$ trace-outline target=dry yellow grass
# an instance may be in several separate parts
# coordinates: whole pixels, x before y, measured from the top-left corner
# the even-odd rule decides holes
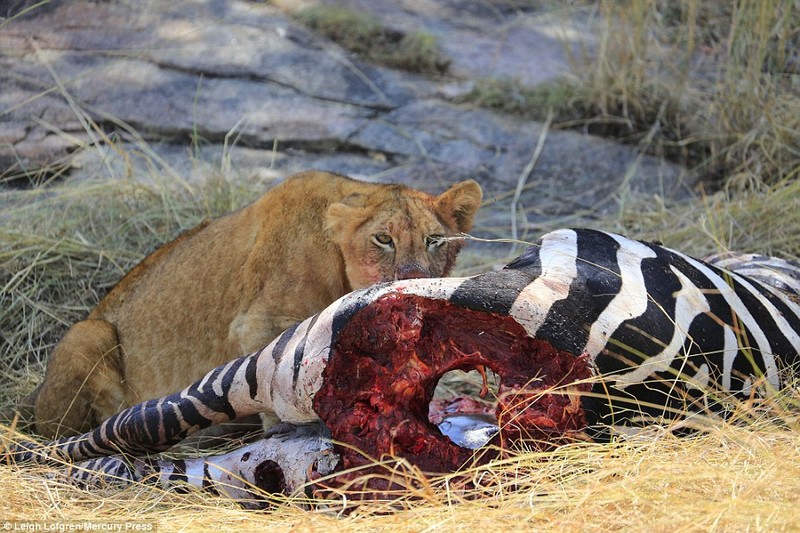
[[[795,417],[800,400],[794,391],[769,420],[742,416],[740,425],[724,424],[701,436],[681,439],[663,432],[609,444],[575,444],[550,452],[526,454],[472,473],[481,483],[481,489],[464,495],[439,479],[414,478],[418,487],[390,506],[377,502],[342,516],[337,502],[326,509],[309,509],[292,500],[279,501],[269,512],[244,511],[231,501],[196,492],[177,494],[142,485],[120,490],[81,490],[53,476],[58,470],[26,466],[0,466],[0,520],[127,521],[157,525],[160,530],[244,530],[269,528],[300,531],[333,528],[344,531],[458,529],[600,531],[615,529],[668,531],[723,530],[798,530],[800,519],[793,510],[800,500],[800,428]],[[232,192],[216,179],[198,187],[194,194],[125,181],[103,183],[68,183],[40,191],[22,191],[5,194],[6,206],[0,249],[4,376],[4,405],[16,394],[27,392],[42,374],[38,362],[70,322],[85,313],[103,289],[157,242],[203,217],[227,210],[255,195],[255,191]],[[660,202],[632,198],[621,216],[602,224],[642,237],[662,239],[669,244],[698,253],[712,252],[720,245],[735,249],[754,249],[798,255],[798,181],[734,196],[719,195],[667,209]]]
[[[560,531],[646,530],[651,531],[796,531],[800,526],[800,516],[794,511],[800,500],[800,432],[765,423],[745,427],[725,425],[697,438],[678,438],[662,432],[609,444],[575,444],[552,452],[524,454],[473,473],[484,484],[478,498],[471,499],[441,487],[425,492],[421,500],[404,499],[392,507],[382,504],[367,505],[345,516],[339,513],[336,504],[327,509],[308,510],[288,500],[265,512],[244,511],[229,501],[200,493],[176,494],[141,485],[113,492],[82,490],[59,481],[45,479],[53,470],[0,466],[0,520],[97,521],[135,521],[158,525],[159,531],[196,530],[242,531],[252,529],[366,531],[407,531],[485,529],[495,531],[545,530]]]
[[[724,190],[697,200],[677,205],[664,206],[658,198],[653,198],[644,206],[641,198],[624,207],[616,220],[605,221],[605,227],[616,230],[641,239],[656,239],[667,245],[697,256],[724,251],[756,252],[796,260],[800,258],[800,179],[782,181],[774,185],[757,190],[743,191]]]

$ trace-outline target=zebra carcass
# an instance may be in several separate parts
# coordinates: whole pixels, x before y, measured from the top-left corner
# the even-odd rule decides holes
[[[467,278],[418,279],[378,285],[349,294],[283,334],[262,350],[219,367],[185,390],[120,411],[90,433],[45,444],[19,443],[9,456],[14,460],[87,462],[73,468],[73,476],[84,481],[99,476],[128,480],[154,479],[166,486],[180,481],[249,501],[257,490],[291,493],[324,480],[325,487],[344,485],[375,467],[373,460],[387,455],[402,458],[425,472],[453,472],[471,461],[487,461],[522,442],[529,446],[548,447],[573,438],[604,438],[610,430],[661,421],[724,415],[736,401],[766,396],[781,388],[797,364],[800,351],[800,268],[786,261],[758,257],[713,259],[730,267],[728,271],[661,246],[595,230],[560,230],[547,234],[502,270]],[[275,415],[284,423],[257,442],[223,456],[175,461],[134,458],[168,448],[199,429],[263,411]],[[493,371],[500,381],[488,424],[484,415],[459,414],[457,407],[434,416],[429,406],[439,378],[453,369]],[[391,482],[377,475],[368,482],[378,491],[390,488]],[[448,432],[456,420],[472,422],[462,431]]]

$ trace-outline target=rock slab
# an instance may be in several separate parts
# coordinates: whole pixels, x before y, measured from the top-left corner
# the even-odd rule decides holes
[[[573,131],[545,130],[542,124],[452,103],[452,96],[465,93],[476,79],[513,76],[530,85],[551,81],[566,69],[569,47],[591,47],[590,21],[583,17],[566,18],[509,2],[482,2],[475,0],[349,0],[336,4],[372,14],[386,26],[403,32],[423,30],[434,35],[452,63],[448,76],[430,78],[368,64],[298,24],[286,9],[262,2],[197,0],[124,2],[112,0],[95,2],[58,0],[18,16],[9,16],[0,28],[0,175],[5,187],[40,175],[63,174],[79,180],[88,177],[197,180],[219,171],[229,179],[271,180],[307,168],[326,169],[372,180],[402,182],[434,192],[459,179],[476,178],[490,200],[479,225],[486,236],[507,236],[509,201],[518,183],[525,183],[519,203],[523,226],[580,213],[615,210],[618,190],[672,197],[686,195],[693,181],[685,169],[639,153],[636,148]],[[529,176],[525,171],[540,140],[544,146]]]

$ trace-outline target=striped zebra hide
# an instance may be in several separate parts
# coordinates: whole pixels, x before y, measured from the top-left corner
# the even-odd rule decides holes
[[[503,269],[468,278],[418,279],[378,285],[349,294],[286,332],[264,349],[221,366],[183,391],[143,403],[116,414],[90,433],[46,444],[20,443],[8,457],[17,461],[70,461],[73,477],[82,481],[151,479],[166,486],[184,482],[258,505],[257,491],[292,493],[311,486],[341,487],[375,467],[372,460],[387,455],[403,458],[424,472],[448,472],[492,458],[524,441],[526,446],[548,447],[573,438],[606,438],[610,430],[657,422],[725,416],[739,401],[766,397],[785,386],[797,364],[800,347],[800,267],[790,262],[761,256],[721,255],[704,262],[666,248],[599,231],[582,229],[549,232]],[[261,440],[223,456],[176,461],[129,458],[165,450],[196,430],[263,411],[277,416],[284,423]],[[500,380],[490,412],[460,413],[457,400],[435,414],[430,405],[439,378],[453,369],[492,371]],[[373,490],[391,489],[392,482],[377,476],[370,481]]]

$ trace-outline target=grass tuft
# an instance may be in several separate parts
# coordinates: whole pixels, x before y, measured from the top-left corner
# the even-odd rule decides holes
[[[716,252],[731,251],[761,253],[796,260],[800,258],[800,180],[784,180],[771,186],[756,190],[736,191],[728,189],[698,199],[691,203],[669,206],[651,198],[639,199],[623,209],[616,221],[608,220],[604,226],[644,239],[655,240],[699,257]]]
[[[324,6],[314,6],[299,11],[294,15],[301,23],[367,61],[412,72],[427,74],[443,74],[447,72],[450,61],[439,50],[434,36],[423,32],[404,33],[384,27],[376,18],[345,8]]]
[[[577,108],[580,103],[575,85],[563,80],[559,80],[542,84],[535,87],[527,87],[518,80],[511,78],[481,78],[476,81],[471,91],[465,95],[456,98],[455,103],[468,103],[499,112],[527,119],[541,121],[546,120],[549,110],[553,110],[554,116],[563,121],[570,117],[575,121],[585,114]]]
[[[631,136],[641,138],[657,123],[660,129],[659,140],[663,154],[681,157],[704,173],[729,185],[753,187],[798,177],[800,161],[800,65],[796,50],[800,45],[800,5],[779,0],[751,3],[700,2],[696,0],[674,2],[632,1],[623,3],[604,1],[599,5],[606,21],[597,59],[574,70],[598,118],[608,117],[608,126],[618,125]]]

